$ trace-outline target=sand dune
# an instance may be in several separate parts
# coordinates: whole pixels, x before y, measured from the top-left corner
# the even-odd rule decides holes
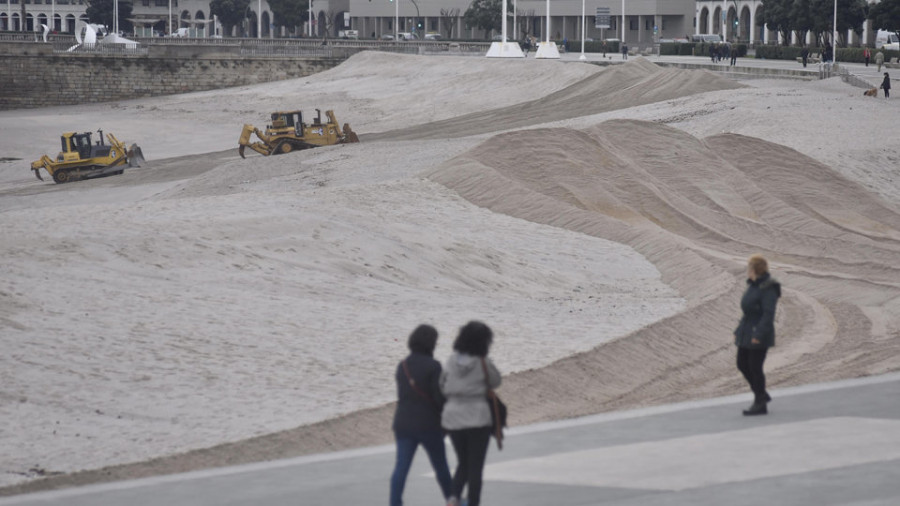
[[[610,69],[572,63],[398,56],[368,53],[305,80],[117,104],[1,113],[4,152],[29,153],[48,126],[104,119],[122,139],[141,133],[150,165],[118,177],[66,185],[40,184],[22,167],[0,169],[3,276],[0,298],[2,361],[0,484],[35,479],[30,467],[69,474],[0,491],[6,493],[239,463],[388,442],[394,365],[405,352],[403,337],[417,322],[432,321],[442,332],[438,356],[447,356],[453,331],[468,318],[484,318],[498,331],[494,357],[507,375],[502,390],[516,424],[747,390],[734,370],[730,332],[736,322],[745,256],[757,251],[767,254],[786,289],[778,317],[779,345],[769,357],[771,382],[779,386],[900,370],[898,244],[900,221],[892,171],[866,168],[870,161],[893,161],[899,152],[889,147],[872,154],[871,134],[893,123],[893,104],[863,102],[834,83],[748,87],[706,72],[662,69],[642,59]],[[238,158],[233,148],[240,122],[285,105],[348,108],[337,116],[367,134],[361,144],[317,149],[287,156]],[[861,161],[836,167],[858,177],[852,182],[821,161],[851,159],[820,135],[802,129],[812,113],[818,128],[835,128],[839,116],[813,110],[817,105],[864,112],[850,124],[872,128],[855,145]],[[599,121],[604,113],[647,120]],[[871,192],[885,186],[884,202]]]
[[[737,135],[720,135],[700,140],[681,131],[657,124],[625,120],[606,122],[586,131],[561,129],[518,131],[497,136],[436,169],[429,177],[457,191],[472,202],[498,212],[628,244],[655,263],[668,283],[689,299],[689,310],[592,351],[568,358],[542,370],[517,375],[505,385],[515,404],[526,403],[531,391],[553,383],[553,391],[541,401],[553,403],[557,411],[570,415],[592,412],[601,406],[612,407],[730,392],[741,383],[730,373],[732,348],[729,331],[738,317],[737,304],[742,287],[735,279],[751,252],[764,252],[787,289],[777,323],[782,336],[769,361],[772,381],[789,384],[881,373],[898,368],[900,319],[896,313],[900,284],[900,235],[900,216],[895,207],[878,199],[817,161],[783,146]],[[512,410],[517,419],[538,420],[532,409]],[[567,149],[548,149],[541,139],[556,138]]]
[[[731,80],[704,70],[686,70],[660,67],[643,58],[639,58],[622,65],[613,67],[585,78],[565,88],[533,100],[506,107],[497,107],[423,125],[364,136],[365,140],[395,140],[428,139],[468,136],[510,129],[528,127],[561,120],[582,117],[711,91],[737,89],[744,86]],[[494,93],[503,97],[505,91],[497,88]]]

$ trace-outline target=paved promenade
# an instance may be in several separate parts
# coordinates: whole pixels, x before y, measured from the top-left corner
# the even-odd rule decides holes
[[[483,501],[486,506],[688,505],[693,506],[810,505],[895,506],[900,504],[900,374],[773,390],[769,416],[744,418],[740,411],[750,403],[750,394],[590,417],[512,429],[502,453],[492,445],[487,465]],[[0,505],[122,505],[209,506],[342,505],[386,504],[394,455],[392,445],[345,452],[35,494],[0,499]],[[410,506],[443,504],[424,454],[420,450],[409,478],[405,498]]]
[[[772,60],[749,58],[738,58],[735,66],[730,68],[728,59],[718,63],[713,63],[709,57],[677,56],[658,56],[652,55],[645,58],[655,63],[672,64],[715,70],[737,74],[748,74],[754,77],[767,77],[766,71],[773,71],[770,77],[789,77],[813,79],[817,79],[820,71],[820,64],[810,64],[805,68],[794,60]],[[877,87],[882,81],[884,72],[892,73],[892,79],[900,79],[900,69],[890,69],[883,67],[880,73],[875,65],[871,64],[867,67],[861,63],[848,63],[838,62],[839,66],[845,68],[852,74],[872,83],[873,87]],[[621,55],[609,53],[605,59],[598,53],[585,53],[585,61],[593,63],[606,63],[614,64],[623,62]],[[563,61],[580,61],[581,52],[571,52],[560,55]],[[629,59],[638,58],[629,55]],[[533,57],[533,53],[529,53],[529,57]]]

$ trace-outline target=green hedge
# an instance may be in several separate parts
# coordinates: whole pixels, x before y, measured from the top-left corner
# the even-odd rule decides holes
[[[660,45],[660,55],[699,56],[708,56],[709,52],[710,44],[704,43],[664,43]],[[741,44],[732,44],[732,51],[737,51],[737,57],[746,57],[748,48],[747,44],[739,43]]]
[[[793,46],[759,46],[756,50],[756,58],[764,59],[793,60],[801,56],[802,48]],[[844,62],[864,63],[863,48],[837,48],[837,63]],[[900,51],[881,50],[884,54],[886,63],[893,57],[900,57]],[[808,52],[822,54],[825,49],[817,47],[810,47]],[[869,62],[874,62],[875,54],[878,50],[870,49],[872,56]]]
[[[603,41],[585,41],[585,53],[603,53]],[[565,50],[568,52],[581,52],[581,40],[569,40],[565,45]],[[606,50],[607,54],[613,53],[614,54],[619,53],[619,42],[608,42],[606,44]]]

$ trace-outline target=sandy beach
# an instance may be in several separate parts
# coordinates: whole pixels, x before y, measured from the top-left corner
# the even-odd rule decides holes
[[[0,254],[0,346],[0,495],[366,446],[390,441],[394,366],[406,354],[405,337],[419,323],[435,324],[441,335],[436,356],[446,358],[457,328],[472,318],[486,321],[497,333],[492,355],[504,375],[503,394],[513,426],[620,409],[744,392],[747,388],[734,368],[731,332],[737,322],[746,256],[763,252],[785,289],[777,318],[778,342],[766,364],[771,386],[785,386],[900,371],[900,149],[890,135],[900,102],[866,97],[836,79],[813,82],[770,80],[733,81],[708,71],[661,68],[642,58],[610,68],[572,62],[391,55],[371,52],[357,55],[333,70],[302,79],[233,89],[96,105],[0,112]],[[119,176],[60,185],[34,179],[28,163],[58,148],[59,133],[100,129],[141,145],[148,162]],[[264,126],[269,111],[288,108],[332,110],[360,134],[362,142],[271,157],[238,157],[236,146],[242,123]]]

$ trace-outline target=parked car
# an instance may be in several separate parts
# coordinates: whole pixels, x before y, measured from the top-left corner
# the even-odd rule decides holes
[[[394,36],[393,34],[385,33],[386,34],[382,34],[380,38],[382,40],[394,40]]]
[[[436,41],[444,40],[443,36],[439,33],[427,33],[425,36],[425,40],[429,40]]]
[[[414,33],[408,32],[399,32],[398,34],[400,38],[400,40],[417,40],[418,36]]]
[[[692,43],[694,42],[718,43],[723,41],[722,35],[718,34],[695,34],[691,36]]]
[[[890,45],[894,45],[895,47],[900,44],[900,40],[897,34],[893,32],[882,30],[878,30],[876,35],[875,44],[875,48],[893,49],[893,47],[887,47]]]

